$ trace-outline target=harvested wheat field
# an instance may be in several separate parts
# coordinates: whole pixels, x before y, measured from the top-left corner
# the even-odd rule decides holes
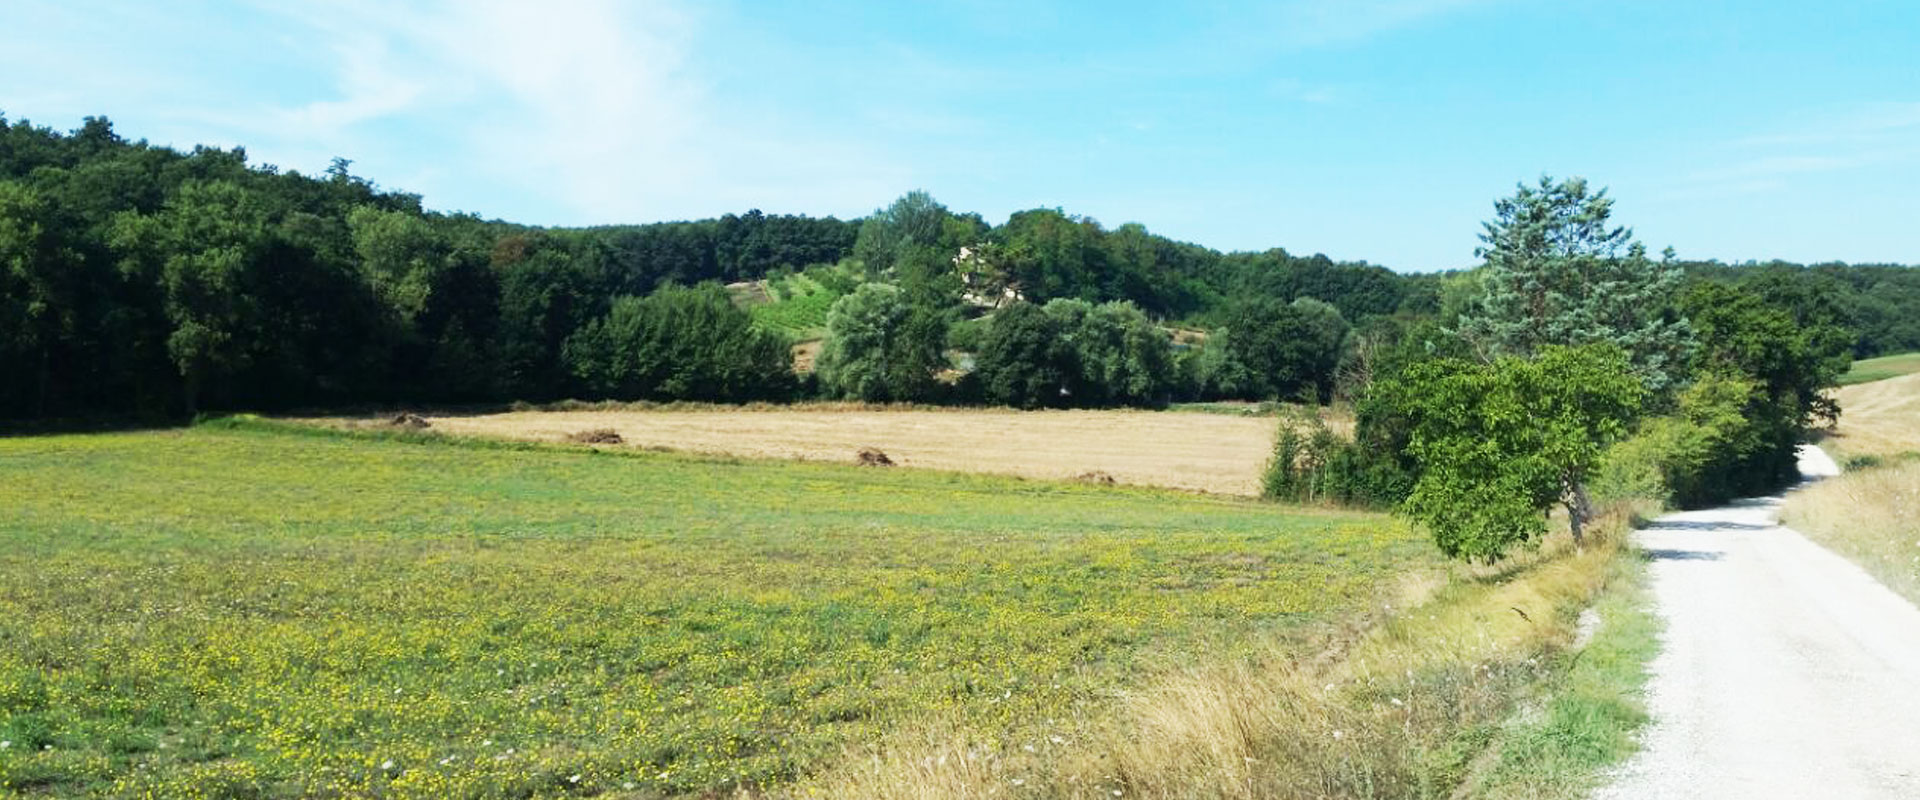
[[[1276,418],[1199,413],[1126,410],[899,410],[801,406],[760,409],[717,407],[692,409],[528,411],[480,415],[425,415],[435,432],[541,441],[564,441],[585,431],[613,430],[625,446],[756,457],[854,462],[862,449],[876,449],[898,466],[1014,475],[1046,479],[1073,479],[1091,475],[1095,480],[1232,494],[1255,494],[1277,430]]]
[[[1842,457],[1873,456],[1888,457],[1910,452],[1920,452],[1920,372],[1899,377],[1842,387],[1833,392],[1842,409],[1842,415],[1836,431],[1822,444]]]

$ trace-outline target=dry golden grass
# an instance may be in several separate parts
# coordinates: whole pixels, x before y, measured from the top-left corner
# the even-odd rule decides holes
[[[1841,462],[1864,457],[1877,457],[1885,466],[1855,469],[1792,494],[1783,511],[1783,522],[1858,563],[1891,588],[1920,604],[1920,461],[1900,460],[1920,452],[1920,372],[1899,377],[1842,387],[1834,391],[1843,411],[1838,427],[1820,444]]]
[[[1908,452],[1920,452],[1920,373],[1842,387],[1833,392],[1842,407],[1842,415],[1836,430],[1821,443],[1839,460],[1861,456],[1891,457]]]
[[[1783,513],[1783,522],[1862,565],[1890,588],[1920,604],[1920,461],[1909,461],[1901,464],[1854,471],[1817,483],[1790,496]]]
[[[1195,413],[1112,410],[1021,411],[997,410],[882,409],[827,405],[750,409],[705,406],[688,409],[529,411],[467,416],[427,414],[433,430],[445,433],[539,441],[562,441],[584,430],[608,429],[617,432],[626,446],[756,457],[851,462],[861,448],[878,448],[901,466],[1012,475],[1044,479],[1070,479],[1093,472],[1105,472],[1121,483],[1244,495],[1256,495],[1277,427],[1274,418]],[[1350,428],[1350,421],[1331,419],[1336,430]],[[365,424],[361,421],[332,420],[336,423]]]

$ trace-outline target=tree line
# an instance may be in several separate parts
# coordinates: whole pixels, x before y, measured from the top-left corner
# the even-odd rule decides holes
[[[1157,366],[1131,388],[1108,390],[1104,378],[1079,375],[1050,398],[938,383],[954,344],[972,347],[989,327],[960,302],[964,286],[953,255],[965,247],[977,254],[967,265],[997,274],[1025,302],[1123,303],[1160,326],[1173,319],[1200,326],[1236,313],[1228,296],[1324,297],[1351,316],[1396,311],[1410,281],[1379,267],[1274,252],[1228,255],[1152,235],[1136,224],[1112,230],[1052,208],[1021,212],[997,227],[914,193],[861,221],[748,213],[707,220],[573,229],[542,228],[426,210],[417,196],[378,187],[338,160],[320,176],[249,163],[245,150],[201,147],[185,152],[124,139],[99,117],[66,134],[0,116],[0,375],[0,419],[103,416],[177,417],[205,409],[276,409],[372,403],[477,403],[564,398],[774,400],[825,394],[923,401],[1154,403],[1211,389],[1176,390]],[[903,290],[926,371],[895,363],[884,387],[823,384],[772,366],[788,357],[700,284],[749,280],[819,264],[852,264],[861,280]],[[1217,384],[1226,393],[1261,394],[1274,387],[1240,376]],[[711,340],[724,346],[691,348],[683,342]],[[1013,386],[1004,368],[991,386]]]
[[[0,118],[0,393],[0,419],[101,416],[178,417],[206,409],[278,409],[390,403],[492,403],[570,398],[736,401],[821,397],[1042,406],[1160,405],[1177,399],[1351,399],[1399,365],[1452,353],[1483,358],[1506,333],[1481,331],[1478,353],[1447,332],[1472,312],[1495,265],[1451,273],[1402,275],[1375,265],[1285,252],[1224,253],[1155,235],[1136,223],[1110,228],[1055,208],[1021,211],[997,226],[915,191],[857,221],[751,212],[708,220],[570,229],[537,227],[425,209],[417,196],[376,186],[339,161],[319,176],[249,163],[244,150],[201,147],[185,152],[124,139],[102,118],[65,133]],[[1759,294],[1799,318],[1832,322],[1859,356],[1919,346],[1920,271],[1897,267],[1690,264],[1664,260],[1686,283]],[[829,314],[817,371],[793,372],[789,341],[761,327],[718,285],[833,264],[847,282]],[[1634,350],[1635,367],[1691,355]]]

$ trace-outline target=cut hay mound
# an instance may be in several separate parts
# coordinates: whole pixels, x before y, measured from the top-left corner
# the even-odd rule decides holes
[[[420,415],[410,412],[403,412],[388,420],[389,427],[413,430],[425,429],[431,427],[431,423]]]
[[[1118,482],[1112,474],[1102,471],[1095,470],[1083,473],[1077,476],[1076,480],[1080,482],[1102,485],[1116,485]]]
[[[856,464],[863,466],[887,467],[895,466],[895,462],[888,457],[885,453],[875,448],[868,447],[860,449],[856,455]]]
[[[609,428],[597,428],[569,433],[566,437],[570,442],[585,444],[624,444],[624,439],[616,430]]]

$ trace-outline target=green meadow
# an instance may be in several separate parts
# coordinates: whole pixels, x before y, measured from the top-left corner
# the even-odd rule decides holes
[[[829,768],[853,749],[935,721],[1006,741],[1100,714],[1124,689],[1174,665],[1221,659],[1337,621],[1367,605],[1410,568],[1434,564],[1431,546],[1383,515],[1303,509],[1205,495],[909,470],[753,461],[306,431],[267,423],[235,422],[178,430],[0,438],[0,772],[0,786],[32,794],[150,796],[657,796],[780,786]]]
[[[1877,381],[1920,372],[1920,353],[1904,353],[1854,361],[1849,370],[1839,378],[1838,383],[1843,386]]]

